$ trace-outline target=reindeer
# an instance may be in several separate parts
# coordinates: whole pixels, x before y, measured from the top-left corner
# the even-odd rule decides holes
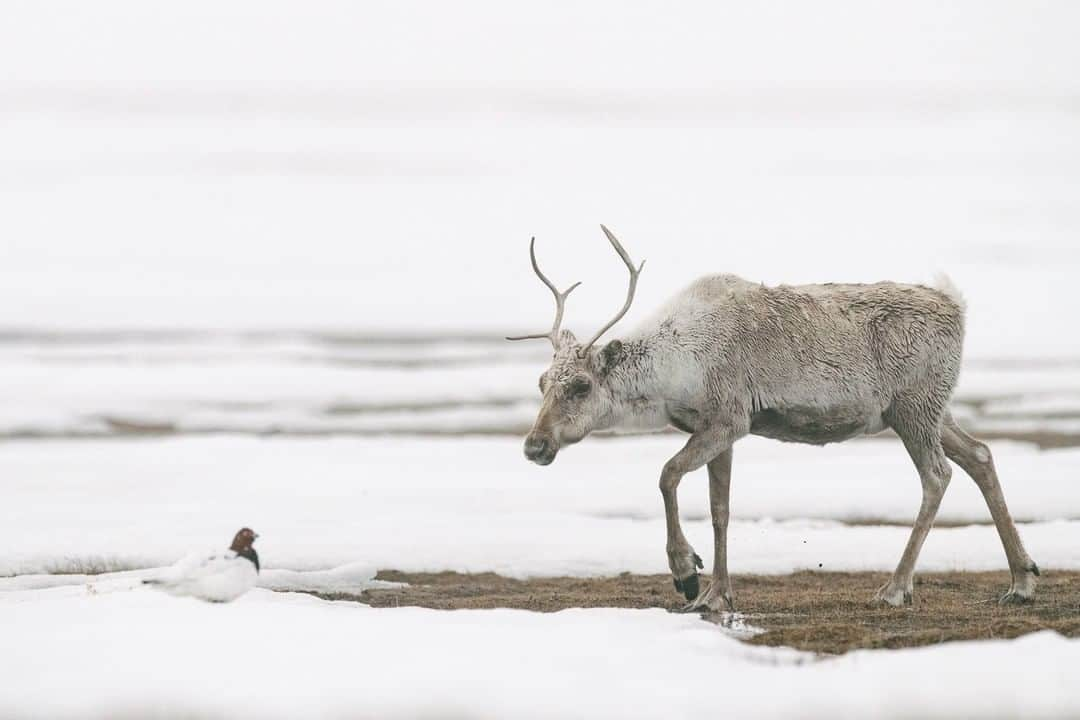
[[[768,287],[730,275],[711,275],[696,280],[635,331],[596,348],[595,343],[629,311],[644,263],[636,267],[616,237],[603,225],[602,231],[629,271],[629,290],[620,312],[583,344],[561,326],[566,300],[578,283],[561,292],[538,268],[533,237],[529,252],[534,272],[556,298],[555,319],[550,332],[507,338],[513,340],[547,338],[555,349],[551,365],[540,377],[541,409],[523,445],[526,458],[540,465],[551,464],[562,447],[578,442],[593,431],[619,428],[659,430],[672,426],[691,437],[663,467],[659,482],[666,518],[668,563],[677,589],[689,600],[686,611],[734,610],[726,547],[733,443],[748,433],[785,441],[822,445],[892,428],[903,443],[922,481],[922,501],[908,542],[892,578],[876,592],[875,600],[895,607],[911,603],[916,560],[951,477],[950,459],[966,471],[982,491],[1007,556],[1013,582],[1000,602],[1017,603],[1033,600],[1039,570],[1025,550],[1005,502],[989,448],[960,429],[947,408],[960,370],[965,308],[959,293],[947,281],[939,288],[889,282]],[[681,531],[676,491],[684,475],[705,465],[707,469],[715,549],[711,582],[702,593],[697,570],[704,565]]]

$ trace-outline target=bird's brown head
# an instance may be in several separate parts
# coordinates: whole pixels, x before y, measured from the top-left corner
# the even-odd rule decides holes
[[[258,538],[258,534],[246,527],[239,530],[234,537],[230,550],[237,552],[241,552],[250,549],[254,541]]]

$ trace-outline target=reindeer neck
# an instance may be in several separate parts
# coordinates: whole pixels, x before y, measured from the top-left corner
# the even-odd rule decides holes
[[[637,332],[622,340],[626,354],[622,363],[611,372],[612,390],[623,398],[633,398],[638,403],[647,402],[682,404],[693,398],[684,397],[702,384],[700,359],[686,345],[675,340],[671,333],[655,326]]]
[[[654,426],[663,427],[667,421],[663,408],[666,391],[666,382],[658,371],[656,354],[657,348],[650,343],[648,337],[630,337],[622,340],[624,356],[622,360],[609,374],[606,381],[613,402],[611,415],[606,424],[608,428],[648,429]]]

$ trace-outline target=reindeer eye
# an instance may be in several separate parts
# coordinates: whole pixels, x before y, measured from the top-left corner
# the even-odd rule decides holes
[[[570,398],[579,398],[588,395],[591,390],[591,383],[587,378],[581,377],[574,377],[569,383],[567,387],[567,393]]]

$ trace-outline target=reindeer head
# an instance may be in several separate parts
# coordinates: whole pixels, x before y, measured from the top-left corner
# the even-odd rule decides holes
[[[629,290],[623,308],[583,346],[570,331],[560,329],[566,298],[580,283],[576,283],[563,292],[559,291],[539,269],[535,254],[535,237],[530,243],[530,257],[534,271],[556,298],[556,311],[554,324],[548,333],[512,337],[508,340],[549,339],[554,349],[552,363],[541,376],[539,384],[543,399],[540,411],[532,429],[525,439],[524,452],[528,459],[541,465],[551,464],[562,446],[578,442],[593,430],[609,426],[615,403],[610,388],[605,382],[610,372],[622,358],[622,344],[616,339],[595,352],[592,346],[626,314],[633,300],[638,277],[644,264],[635,268],[629,256],[612,233],[601,224],[603,231],[630,272]]]

